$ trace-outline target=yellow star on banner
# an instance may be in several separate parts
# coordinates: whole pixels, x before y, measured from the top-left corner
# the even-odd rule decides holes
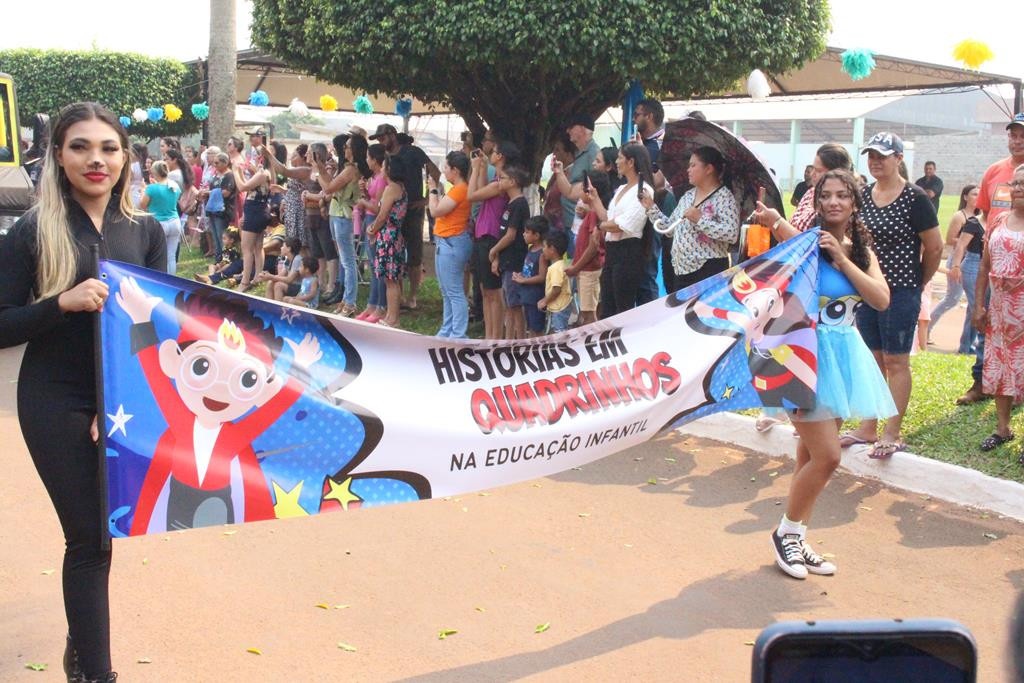
[[[322,497],[325,500],[337,500],[344,510],[347,510],[350,503],[363,501],[358,495],[351,492],[350,487],[353,478],[349,477],[339,484],[329,477],[330,492]]]
[[[293,517],[308,516],[308,514],[299,504],[298,500],[301,493],[303,482],[301,481],[290,491],[285,491],[275,482],[272,483],[275,501],[274,508],[275,515],[278,519]]]
[[[734,386],[727,386],[723,393],[722,398],[724,400],[732,399],[731,398],[735,388]]]

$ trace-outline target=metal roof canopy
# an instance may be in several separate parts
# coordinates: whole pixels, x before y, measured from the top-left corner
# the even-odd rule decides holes
[[[250,93],[260,89],[267,93],[271,106],[288,107],[294,97],[306,104],[310,110],[320,110],[319,98],[325,94],[332,95],[338,102],[338,111],[354,111],[353,104],[356,97],[365,93],[322,81],[286,64],[273,55],[254,49],[246,49],[237,52],[236,104],[248,104]],[[425,103],[413,98],[412,116],[452,113],[438,103]],[[375,113],[394,114],[396,103],[395,98],[367,95],[373,106]],[[205,68],[206,60],[194,60],[185,64],[190,65],[202,62]]]
[[[773,94],[794,96],[813,95],[836,95],[852,93],[882,92],[960,88],[967,86],[1010,85],[1014,88],[1014,112],[1021,112],[1022,80],[1018,78],[933,64],[878,54],[874,55],[876,66],[868,77],[855,81],[841,71],[843,48],[828,47],[821,56],[798,69],[784,74],[766,74]],[[745,89],[732,91],[703,99],[750,98]]]

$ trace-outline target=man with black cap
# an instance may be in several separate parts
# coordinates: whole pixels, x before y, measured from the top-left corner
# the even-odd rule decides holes
[[[266,135],[262,129],[256,128],[248,132],[250,146],[248,151],[247,158],[250,166],[255,166],[259,157],[259,147],[266,145]]]
[[[369,138],[382,144],[389,155],[401,157],[410,174],[405,183],[405,188],[408,198],[408,208],[402,228],[407,254],[407,269],[410,285],[409,295],[404,306],[414,310],[417,306],[417,297],[422,275],[423,233],[426,204],[423,174],[424,167],[435,182],[439,182],[441,172],[420,147],[410,144],[402,144],[397,129],[389,124],[380,124]]]
[[[590,170],[601,149],[593,139],[595,121],[593,117],[583,114],[577,114],[570,118],[566,127],[567,132],[577,151],[573,162],[567,172],[557,164],[552,179],[556,183],[561,195],[561,204],[563,212],[563,225],[572,226],[577,202],[583,195],[583,180],[585,171]]]
[[[1010,209],[1011,203],[1011,181],[1016,167],[1024,163],[1024,114],[1019,113],[1006,125],[1009,156],[991,165],[985,173],[981,182],[976,206],[983,214],[985,224],[989,225],[996,216]],[[978,330],[979,335],[976,350],[976,361],[971,371],[973,380],[972,386],[956,400],[956,404],[963,405],[977,402],[990,397],[983,393],[981,381],[984,358],[984,330]]]

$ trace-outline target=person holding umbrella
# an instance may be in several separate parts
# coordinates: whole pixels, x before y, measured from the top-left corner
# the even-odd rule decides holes
[[[740,226],[739,208],[735,197],[729,187],[724,158],[719,150],[707,145],[695,149],[691,155],[686,175],[691,187],[683,196],[670,217],[665,216],[655,204],[653,196],[646,193],[641,201],[656,231],[673,235],[671,254],[673,269],[675,273],[674,292],[729,268],[729,248],[738,239]]]

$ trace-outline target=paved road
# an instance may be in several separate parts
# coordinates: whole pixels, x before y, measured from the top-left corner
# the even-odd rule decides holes
[[[746,681],[753,640],[762,628],[778,620],[940,616],[958,619],[973,631],[980,647],[981,682],[1007,680],[1007,628],[1012,601],[1024,585],[1024,525],[893,490],[849,475],[837,475],[821,498],[811,536],[819,551],[833,553],[840,573],[799,582],[783,576],[773,565],[767,533],[779,518],[792,464],[674,434],[564,475],[459,498],[238,527],[207,529],[116,542],[113,576],[114,663],[126,681],[316,681],[339,677],[366,681],[601,680]],[[0,499],[0,681],[57,681],[65,627],[60,592],[60,530],[20,438],[13,401],[18,351],[0,351],[0,437],[6,445]],[[43,675],[24,669],[26,662],[50,664]],[[355,653],[338,649],[339,641],[355,646]],[[442,628],[459,632],[439,641]]]

